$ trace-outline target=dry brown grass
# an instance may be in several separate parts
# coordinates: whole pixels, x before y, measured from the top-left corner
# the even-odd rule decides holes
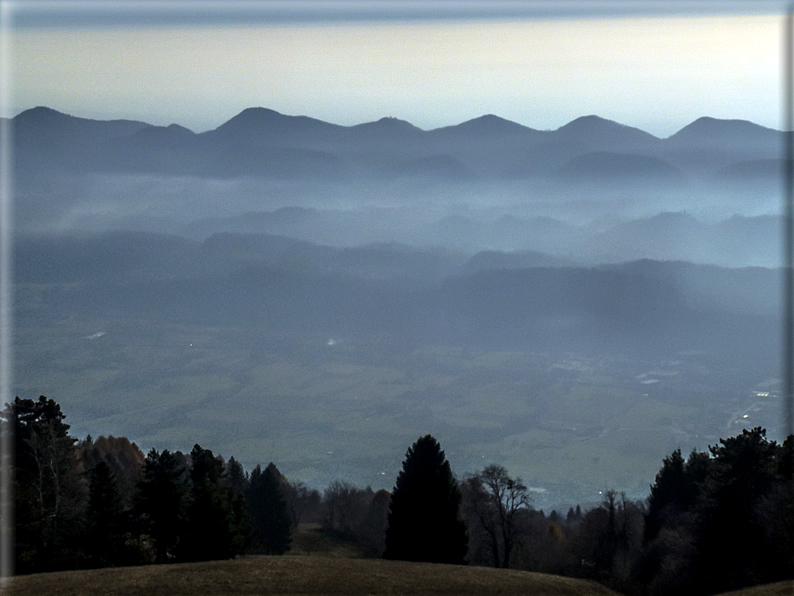
[[[297,530],[293,532],[290,550],[284,553],[288,556],[319,556],[354,559],[359,558],[366,558],[363,549],[352,541],[346,541],[323,532],[319,523],[305,523],[299,525]]]
[[[742,590],[725,593],[719,596],[794,596],[794,579],[785,581],[748,588]]]
[[[65,596],[69,595],[104,596],[194,596],[337,594],[351,595],[400,594],[468,595],[517,594],[539,596],[567,596],[612,595],[616,593],[596,583],[564,577],[517,571],[486,568],[391,561],[298,556],[284,557],[254,556],[236,560],[189,564],[179,564],[51,573],[12,578],[6,588],[8,596]]]

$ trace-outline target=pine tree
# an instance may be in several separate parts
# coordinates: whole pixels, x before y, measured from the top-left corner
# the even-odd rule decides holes
[[[235,493],[244,494],[248,490],[249,479],[243,467],[234,457],[230,457],[225,467],[224,484],[233,489]]]
[[[282,487],[281,474],[272,462],[263,471],[259,465],[254,469],[250,476],[250,487],[248,493],[248,502],[255,529],[256,540],[265,554],[274,555],[282,554],[288,550],[291,540],[292,517]]]
[[[156,562],[165,562],[174,557],[175,551],[183,537],[185,528],[186,500],[187,493],[184,464],[176,454],[164,449],[161,454],[152,448],[145,461],[143,477],[139,486],[135,506],[135,513],[142,533],[149,536],[154,543]]]
[[[126,525],[122,497],[113,471],[106,462],[100,461],[90,472],[89,476],[90,482],[88,512],[87,518],[88,525],[86,550],[91,558],[93,564],[101,567],[118,564],[122,562]]]
[[[461,494],[444,453],[436,439],[429,434],[417,440],[408,450],[402,471],[398,475],[392,495],[386,538],[385,558],[392,559],[457,564],[463,564],[468,548],[468,540],[466,526],[460,515]]]
[[[225,484],[223,480],[225,466],[220,457],[214,456],[211,450],[202,448],[197,443],[191,452],[191,466],[190,475],[191,481],[190,504],[188,510],[187,540],[181,552],[187,560],[216,560],[234,557],[241,542],[236,535],[238,528],[234,515],[233,489]]]
[[[14,449],[14,498],[16,571],[22,573],[69,568],[78,565],[83,555],[79,548],[83,530],[86,496],[85,486],[80,477],[80,463],[74,438],[68,435],[69,425],[63,421],[65,417],[57,403],[41,395],[38,401],[16,398],[13,404],[7,404],[0,417],[4,434],[12,432]]]
[[[720,439],[720,444],[709,448],[713,457],[706,483],[706,494],[700,509],[701,520],[697,540],[698,555],[695,561],[699,581],[704,591],[713,593],[734,590],[763,580],[767,574],[769,562],[773,560],[777,545],[767,543],[764,539],[764,529],[756,514],[758,505],[774,486],[777,472],[779,447],[774,441],[767,441],[765,429],[758,427],[727,439]]]
[[[90,436],[80,443],[79,448],[85,469],[93,470],[100,461],[107,464],[112,472],[125,509],[131,506],[138,486],[142,478],[145,455],[136,444],[125,437],[101,436],[93,441]]]

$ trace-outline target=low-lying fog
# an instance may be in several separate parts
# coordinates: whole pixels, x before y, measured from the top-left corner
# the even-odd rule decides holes
[[[251,109],[208,134],[125,121],[97,124],[38,107],[14,119],[17,166],[15,214],[15,391],[22,397],[48,396],[60,402],[76,434],[127,436],[144,447],[190,450],[195,442],[251,467],[273,460],[287,476],[322,487],[335,478],[390,489],[407,445],[430,431],[441,441],[458,475],[498,462],[535,488],[538,507],[596,500],[610,487],[643,498],[663,458],[675,449],[703,449],[744,427],[767,426],[773,438],[779,429],[780,189],[779,133],[747,123],[701,119],[666,140],[590,116],[553,131],[535,131],[489,116],[447,130],[421,131],[397,120],[345,128]]]
[[[512,251],[539,251],[581,263],[616,262],[642,258],[710,263],[729,267],[780,266],[780,191],[769,184],[754,188],[724,188],[719,191],[704,184],[684,190],[645,188],[640,184],[612,187],[561,188],[544,181],[482,182],[457,183],[418,179],[351,184],[274,181],[250,177],[242,179],[204,179],[199,177],[97,174],[59,178],[57,200],[21,189],[18,196],[17,227],[18,234],[88,232],[123,229],[174,234],[200,240],[220,231],[282,235],[341,248],[386,241],[418,247],[441,247],[470,254],[485,250]]]

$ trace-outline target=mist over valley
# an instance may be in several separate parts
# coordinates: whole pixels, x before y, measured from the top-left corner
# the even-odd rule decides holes
[[[63,404],[74,433],[125,435],[142,446],[188,450],[195,441],[238,459],[247,468],[272,459],[286,476],[320,487],[335,479],[390,489],[406,444],[429,432],[441,440],[457,474],[464,474],[498,461],[533,487],[536,507],[596,501],[608,487],[644,497],[662,458],[675,449],[702,449],[746,427],[765,426],[773,438],[782,434],[779,404],[781,133],[746,121],[700,118],[666,139],[592,115],[579,118],[556,130],[537,130],[490,115],[445,128],[423,130],[393,117],[349,127],[253,107],[207,133],[130,121],[87,120],[36,107],[11,119],[15,165],[15,392],[22,397],[48,395]]]

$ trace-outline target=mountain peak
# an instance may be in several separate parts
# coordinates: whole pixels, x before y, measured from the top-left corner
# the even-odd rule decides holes
[[[598,141],[612,143],[629,143],[646,142],[659,139],[655,136],[640,129],[626,125],[595,115],[585,115],[577,118],[559,128],[555,132],[563,136],[589,142]]]
[[[409,122],[395,117],[383,117],[376,121],[359,124],[350,128],[360,130],[368,129],[372,130],[395,131],[420,131],[420,129]]]
[[[195,134],[193,131],[185,127],[175,123],[172,123],[166,127],[166,129],[176,133],[185,134]]]
[[[605,123],[614,124],[621,126],[623,126],[616,122],[593,114],[578,117],[568,123],[561,128],[584,126],[590,126],[601,125]]]
[[[285,115],[269,108],[257,107],[251,107],[244,110],[208,134],[214,137],[217,133],[228,134],[242,134],[246,136],[253,137],[264,134],[269,135],[277,135],[310,134],[343,127],[305,116],[295,116]]]
[[[639,129],[611,120],[592,114],[579,117],[569,122],[558,129],[558,131],[575,131],[579,132],[584,131],[611,131],[615,130],[624,131],[638,131],[651,136],[649,133],[645,133]]]
[[[38,106],[19,113],[14,119],[29,119],[52,118],[70,118],[71,116],[45,106]]]
[[[388,117],[383,117],[376,121],[377,123],[386,124],[411,124],[408,122],[395,117],[390,116]]]
[[[288,118],[274,110],[261,107],[251,107],[245,109],[220,126],[219,128],[230,126],[243,126],[260,125],[264,123],[272,122],[281,118]]]
[[[12,119],[17,124],[49,127],[80,122],[95,122],[70,115],[45,106],[39,106],[23,111]]]
[[[704,116],[697,119],[669,137],[670,140],[685,141],[702,141],[706,139],[718,140],[722,142],[741,138],[754,141],[776,140],[780,133],[773,129],[762,126],[746,120],[736,119],[721,119]]]
[[[461,133],[462,132],[483,135],[499,135],[532,132],[536,132],[535,130],[524,126],[515,122],[502,118],[493,114],[487,114],[482,116],[469,120],[457,125],[435,129],[436,131],[455,132]]]
[[[100,120],[84,118],[66,114],[45,106],[39,106],[19,113],[13,120],[18,132],[24,129],[41,131],[44,135],[61,134],[87,135],[99,138],[106,137],[123,136],[134,133],[151,125],[139,121],[122,119],[112,120]]]

